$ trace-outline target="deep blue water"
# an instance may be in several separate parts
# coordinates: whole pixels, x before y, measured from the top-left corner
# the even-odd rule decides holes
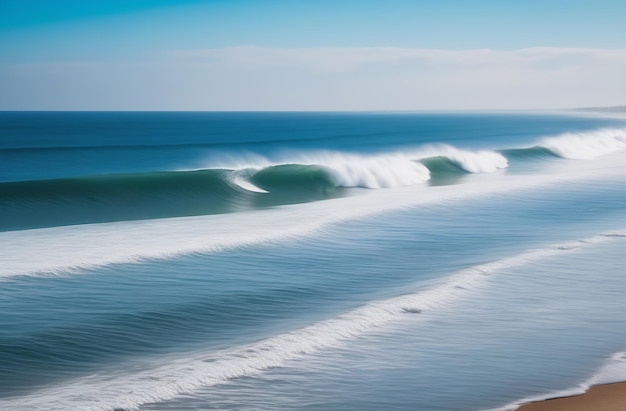
[[[461,411],[512,408],[519,402],[614,379],[626,379],[626,337],[624,255],[626,248],[626,120],[555,113],[140,113],[0,112],[0,408],[22,410],[108,409],[357,410],[380,409]]]

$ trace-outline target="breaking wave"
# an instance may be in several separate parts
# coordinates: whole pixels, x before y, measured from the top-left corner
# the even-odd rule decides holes
[[[483,150],[477,151],[463,150],[447,145],[434,145],[425,148],[419,151],[414,155],[423,161],[435,158],[439,158],[454,165],[464,172],[475,174],[480,173],[491,173],[508,167],[508,159],[501,153],[494,151]]]
[[[91,176],[62,179],[0,183],[0,231],[5,231],[82,224],[228,213],[275,206],[308,202],[343,196],[347,188],[381,189],[421,184],[431,179],[431,169],[438,172],[437,160],[424,163],[402,154],[361,155],[333,152],[294,155],[293,162],[280,162],[273,164],[264,159],[252,164],[242,164],[235,168],[210,168],[201,170],[156,172],[136,174]],[[494,170],[507,163],[500,154],[489,152],[468,152],[447,147],[443,151],[446,156],[439,161],[451,163],[458,172],[486,172]]]
[[[36,181],[17,181],[0,183],[0,231],[9,231],[70,225],[229,213],[283,205],[303,203],[345,196],[350,188],[381,189],[424,184],[430,180],[430,185],[452,184],[458,181],[457,175],[491,173],[507,168],[510,161],[522,162],[538,158],[548,160],[554,156],[570,159],[589,159],[626,149],[626,129],[603,129],[589,132],[563,134],[545,138],[533,147],[504,149],[499,151],[461,149],[445,144],[423,146],[416,149],[374,154],[361,154],[327,151],[297,152],[285,154],[276,160],[257,155],[240,153],[240,157],[227,160],[222,164],[211,164],[202,169],[111,175],[104,175]]]
[[[539,143],[539,147],[545,148],[558,157],[569,159],[591,159],[626,149],[626,129],[602,129],[589,132],[573,133],[568,133],[553,137],[545,138]]]

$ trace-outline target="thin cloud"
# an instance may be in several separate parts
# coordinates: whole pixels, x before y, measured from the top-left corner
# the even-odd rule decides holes
[[[355,70],[364,65],[379,64],[396,64],[417,65],[421,64],[446,65],[457,67],[496,65],[532,66],[545,64],[550,66],[555,62],[566,64],[577,64],[594,61],[626,63],[626,50],[585,49],[581,48],[555,48],[541,47],[507,51],[499,51],[487,49],[461,50],[447,50],[383,47],[337,48],[332,47],[320,48],[267,48],[248,46],[241,47],[171,51],[166,54],[185,61],[189,61],[235,65],[272,66],[306,66],[319,69],[339,68],[343,70]]]
[[[161,58],[149,63],[62,63],[29,64],[27,68],[8,65],[0,67],[1,109],[74,109],[165,110],[428,110],[473,109],[532,109],[603,105],[623,105],[626,94],[626,50],[539,47],[504,51],[484,49],[468,50],[439,50],[381,47],[347,48],[286,48],[233,47],[198,50],[178,50],[164,53]]]

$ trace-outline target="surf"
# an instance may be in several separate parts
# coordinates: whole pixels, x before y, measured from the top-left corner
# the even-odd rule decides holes
[[[344,196],[347,188],[381,189],[423,184],[431,178],[430,164],[402,153],[388,153],[368,155],[325,151],[295,154],[281,161],[273,162],[265,158],[249,163],[241,163],[232,168],[207,168],[199,170],[188,170],[131,174],[86,176],[74,178],[0,183],[0,207],[3,211],[0,221],[0,230],[6,231],[83,224],[231,213],[283,205],[303,203]],[[464,151],[448,147],[436,150],[464,173],[492,172],[506,166],[506,160],[497,153]]]
[[[626,130],[609,128],[577,133],[569,133],[541,138],[534,146],[493,150],[477,150],[463,149],[447,144],[428,144],[417,147],[371,153],[363,153],[322,150],[298,150],[271,156],[241,152],[235,157],[207,161],[203,168],[124,174],[106,174],[42,180],[8,181],[0,183],[0,231],[24,230],[60,226],[234,213],[271,207],[312,202],[348,196],[358,189],[385,189],[409,186],[457,184],[467,174],[488,174],[506,170],[511,162],[517,163],[554,158],[588,160],[626,150]]]
[[[225,219],[223,215],[208,215],[55,227],[27,230],[0,232],[0,252],[6,256],[0,270],[0,280],[22,275],[49,276],[81,273],[93,267],[114,264],[136,263],[151,259],[167,259],[186,254],[200,252],[207,253],[266,242],[278,242],[305,235],[310,235],[332,224],[405,208],[462,201],[494,194],[538,188],[555,184],[598,179],[624,178],[623,155],[603,157],[602,162],[592,161],[581,164],[562,164],[563,168],[550,174],[522,175],[492,175],[487,179],[476,179],[464,184],[429,187],[424,185],[404,186],[386,190],[369,190],[361,194],[306,203],[247,210],[229,214]],[[268,195],[263,193],[251,193],[260,196]]]
[[[258,375],[268,369],[281,366],[292,360],[329,348],[337,346],[399,319],[406,315],[423,315],[426,320],[429,312],[440,309],[480,291],[501,271],[568,254],[609,242],[623,241],[626,236],[625,231],[610,231],[589,237],[536,249],[531,249],[512,256],[462,269],[443,278],[436,284],[399,296],[371,302],[336,317],[318,322],[306,327],[265,339],[258,342],[217,352],[198,353],[182,358],[161,359],[141,368],[123,373],[95,374],[52,387],[42,389],[26,396],[1,399],[0,404],[9,408],[60,410],[69,408],[102,410],[123,409],[136,409],[145,403],[162,401],[206,387],[222,383],[235,378]],[[612,374],[608,371],[599,375]]]
[[[589,160],[626,149],[626,129],[601,129],[588,132],[576,132],[565,133],[557,136],[544,138],[539,142],[538,146],[546,149],[555,155],[562,158],[576,160]]]

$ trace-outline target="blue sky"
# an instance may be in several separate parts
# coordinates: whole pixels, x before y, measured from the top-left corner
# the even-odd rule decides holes
[[[560,106],[624,104],[619,98],[626,88],[616,74],[625,69],[623,56],[626,45],[626,3],[622,0],[481,1],[473,0],[406,1],[338,0],[205,0],[107,0],[0,0],[0,86],[7,91],[0,98],[0,109],[92,109],[309,110],[547,108]],[[474,81],[478,64],[482,64],[493,81]],[[535,79],[541,95],[526,91]],[[472,50],[472,68],[464,63]],[[549,82],[558,83],[553,90],[544,90]],[[440,86],[441,97],[429,84]],[[413,95],[423,93],[423,100]]]

